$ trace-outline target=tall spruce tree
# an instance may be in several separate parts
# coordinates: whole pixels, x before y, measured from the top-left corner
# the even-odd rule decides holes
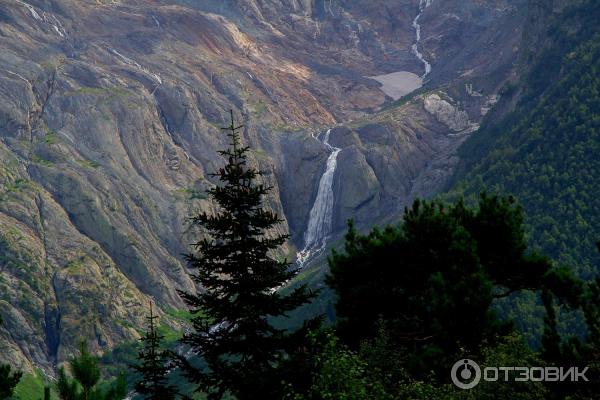
[[[193,245],[198,252],[187,255],[188,263],[197,271],[192,277],[204,290],[196,294],[181,292],[182,296],[195,316],[192,320],[194,331],[184,336],[182,342],[190,346],[193,352],[204,360],[206,367],[197,367],[182,359],[185,372],[189,380],[197,385],[197,391],[207,392],[210,399],[221,399],[227,392],[239,399],[280,399],[282,395],[282,383],[289,347],[293,345],[296,335],[274,327],[270,322],[270,318],[282,316],[308,302],[314,296],[303,285],[286,294],[276,289],[294,277],[287,260],[276,260],[274,253],[289,236],[275,234],[272,229],[281,221],[275,213],[263,207],[262,199],[272,189],[256,181],[260,172],[248,165],[247,154],[250,147],[243,146],[238,132],[243,126],[236,126],[231,111],[231,125],[225,129],[231,142],[230,148],[219,152],[228,162],[214,175],[222,183],[209,190],[209,195],[219,206],[217,214],[201,213],[192,219],[193,224],[203,229],[207,235]]]
[[[98,387],[101,379],[101,371],[98,358],[90,353],[85,342],[82,342],[80,346],[80,355],[73,358],[69,363],[73,379],[67,376],[65,369],[61,367],[59,371],[59,378],[56,387],[58,393],[61,400],[121,400],[125,398],[127,393],[126,388],[126,382],[124,376],[121,374],[107,391]]]
[[[19,382],[23,374],[19,371],[11,371],[10,365],[1,364],[0,367],[0,400],[9,399],[13,394],[15,388]]]
[[[131,367],[140,374],[140,379],[135,385],[135,390],[146,399],[157,400],[170,400],[175,399],[177,393],[177,389],[168,383],[169,364],[170,356],[169,352],[161,349],[161,342],[163,338],[158,332],[156,321],[159,318],[153,312],[152,306],[150,303],[150,315],[147,317],[148,321],[148,329],[145,334],[141,339],[143,346],[137,357],[140,363]]]

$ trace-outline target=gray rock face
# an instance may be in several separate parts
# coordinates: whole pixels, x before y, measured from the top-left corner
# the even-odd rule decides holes
[[[452,104],[448,101],[440,97],[439,94],[434,93],[424,97],[424,106],[425,110],[434,116],[441,123],[447,126],[451,130],[455,132],[471,132],[478,129],[479,125],[471,121],[467,112]]]
[[[365,120],[351,129],[339,129],[334,131],[334,143],[343,149],[339,157],[339,171],[336,182],[336,199],[334,223],[338,231],[344,230],[347,219],[353,218],[360,229],[371,226],[374,221],[388,221],[399,215],[405,206],[417,196],[431,195],[440,189],[452,170],[451,166],[446,166],[438,171],[438,180],[429,180],[425,190],[419,189],[424,171],[431,167],[430,163],[438,155],[462,141],[462,138],[449,136],[449,130],[424,109],[422,98],[401,107],[377,114],[374,118]]]
[[[346,220],[353,217],[362,228],[392,220],[413,197],[434,194],[451,174],[456,159],[453,153],[464,137],[449,136],[454,129],[427,106],[427,94],[394,105],[371,77],[400,70],[421,74],[422,64],[410,51],[414,38],[412,22],[418,10],[418,0],[350,1],[294,1],[88,0],[0,0],[0,312],[6,324],[0,327],[0,338],[7,348],[0,358],[30,370],[36,364],[49,372],[72,353],[81,337],[100,353],[122,341],[135,339],[149,301],[156,302],[168,323],[179,326],[169,311],[182,306],[177,289],[193,290],[182,256],[198,233],[188,230],[188,217],[199,210],[214,210],[204,193],[216,183],[209,174],[224,162],[215,152],[228,144],[219,127],[226,125],[229,108],[245,124],[244,141],[252,148],[252,163],[264,171],[263,180],[275,188],[266,202],[284,218],[279,232],[292,234],[285,255],[300,246],[328,151],[312,134],[332,127],[331,144],[341,148],[334,180],[333,237],[344,232]],[[450,120],[480,122],[484,103],[511,75],[521,31],[522,1],[435,0],[422,16],[422,51],[434,68],[423,92],[441,87],[461,108]],[[464,89],[467,82],[484,95],[475,98]]]

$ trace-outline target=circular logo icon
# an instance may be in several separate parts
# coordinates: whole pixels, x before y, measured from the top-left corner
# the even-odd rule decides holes
[[[481,378],[481,370],[478,364],[472,360],[468,359],[464,359],[456,362],[453,366],[451,370],[451,379],[455,386],[462,389],[470,389],[476,386],[479,382]]]

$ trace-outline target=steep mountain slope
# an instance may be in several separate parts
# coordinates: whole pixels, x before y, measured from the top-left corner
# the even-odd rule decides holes
[[[212,209],[203,192],[214,184],[209,174],[222,162],[215,151],[227,144],[220,130],[231,107],[245,125],[244,140],[252,149],[254,163],[265,172],[263,179],[274,188],[268,204],[286,220],[279,229],[293,236],[284,254],[300,247],[330,150],[315,135],[331,127],[331,145],[341,148],[333,180],[332,239],[344,230],[346,218],[355,217],[362,228],[393,218],[412,197],[434,194],[445,184],[458,160],[454,152],[497,100],[498,91],[513,74],[528,3],[524,0],[372,1],[152,1],[0,0],[0,294],[0,311],[5,322],[0,334],[8,346],[0,358],[30,370],[35,364],[49,370],[70,355],[80,338],[86,338],[95,351],[103,351],[120,341],[135,338],[149,300],[155,301],[166,314],[182,305],[176,290],[193,288],[181,256],[195,235],[186,228],[186,218],[198,209]],[[425,64],[416,56],[413,45],[433,67],[421,90],[414,96],[394,102],[371,77],[401,71],[422,76]],[[416,23],[420,24],[420,41],[416,42]]]
[[[505,113],[504,119],[490,119],[475,137],[469,140],[461,150],[461,165],[455,177],[455,192],[473,194],[485,187],[496,191],[515,194],[523,204],[531,229],[531,240],[555,259],[572,267],[585,278],[597,275],[600,262],[595,243],[600,237],[600,180],[600,163],[598,159],[600,148],[600,99],[600,3],[587,1],[539,3],[540,8],[532,15],[539,24],[536,38],[532,33],[531,48],[523,62],[528,72],[512,86],[512,91],[499,106]]]

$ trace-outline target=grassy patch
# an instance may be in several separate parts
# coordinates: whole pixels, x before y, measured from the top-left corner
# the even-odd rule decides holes
[[[271,131],[278,132],[276,133],[287,132],[299,132],[307,130],[308,127],[297,126],[284,123],[280,123],[276,124],[269,123],[267,125]]]
[[[164,310],[167,315],[172,318],[179,321],[186,322],[190,322],[193,316],[188,310],[182,309],[181,309],[168,308]]]
[[[28,188],[29,186],[29,182],[28,180],[19,178],[14,181],[15,182],[5,184],[4,187],[5,191],[9,193],[19,192],[24,190]]]
[[[44,165],[42,166],[50,167],[54,165],[51,161],[47,160],[44,159],[36,155],[34,155],[31,157],[31,161],[37,164]]]
[[[66,268],[68,273],[72,275],[80,275],[84,273],[85,271],[85,266],[84,262],[86,257],[82,257],[77,260],[72,261],[68,263],[65,267]]]
[[[88,168],[95,169],[99,167],[100,166],[98,163],[85,159],[80,159],[76,160],[77,164],[84,168]]]
[[[56,132],[53,131],[48,128],[46,128],[46,133],[44,137],[43,138],[44,143],[45,143],[48,145],[52,145],[57,143],[57,136]]]
[[[168,345],[171,345],[177,341],[182,337],[182,332],[175,329],[167,325],[161,324],[158,328],[158,332],[163,338],[163,344],[167,347],[171,347]]]
[[[92,96],[102,98],[101,103],[103,104],[107,103],[116,98],[120,98],[129,97],[134,95],[134,93],[126,89],[119,87],[110,87],[106,88],[98,87],[81,87],[79,89],[65,93],[65,96],[77,96],[81,95],[88,96]]]
[[[266,104],[261,100],[258,101],[251,101],[250,100],[249,105],[252,110],[252,112],[256,114],[261,115],[266,112],[267,108]]]
[[[208,198],[208,197],[205,191],[200,190],[193,188],[188,188],[190,187],[186,188],[182,188],[175,190],[176,195],[177,194],[181,194],[187,197],[188,200],[196,200],[194,199],[203,200]]]
[[[38,370],[34,373],[25,374],[15,389],[14,398],[18,400],[34,400],[43,399],[44,393],[44,388],[46,384],[44,376],[42,372]],[[52,398],[58,398],[56,393],[52,392]]]

